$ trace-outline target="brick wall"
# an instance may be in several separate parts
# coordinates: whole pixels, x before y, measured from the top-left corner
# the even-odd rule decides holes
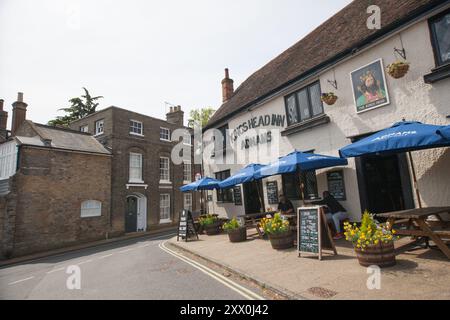
[[[115,107],[111,107],[71,124],[71,129],[78,129],[82,126],[88,125],[90,133],[93,133],[94,122],[100,119],[105,119],[105,134],[95,138],[113,150],[112,164],[112,204],[111,208],[112,220],[112,227],[114,235],[119,235],[125,232],[125,217],[127,196],[135,194],[141,194],[147,198],[147,230],[153,230],[162,226],[159,224],[160,212],[159,194],[170,194],[171,202],[171,217],[174,224],[178,222],[178,214],[183,208],[183,194],[178,190],[183,184],[183,166],[170,163],[171,185],[161,185],[159,181],[160,174],[159,169],[159,160],[160,156],[170,157],[172,149],[175,143],[160,141],[160,127],[169,128],[171,132],[180,127],[166,121]],[[143,176],[144,184],[148,185],[147,190],[143,187],[126,187],[129,182],[129,152],[135,152],[143,155]],[[129,120],[139,121],[143,123],[143,136],[130,135]],[[199,210],[199,195],[193,194],[193,210]],[[198,166],[192,166],[192,181],[196,172],[200,172]]]
[[[107,156],[59,151],[43,148],[35,148],[22,146],[20,150],[19,169],[11,182],[11,192],[8,197],[15,197],[16,203],[13,242],[13,257],[32,253],[105,238],[110,230],[109,225],[111,178],[111,158]],[[81,203],[87,200],[97,200],[102,202],[102,217],[86,218],[81,218]],[[0,202],[0,210],[2,206],[3,198]],[[1,212],[5,217],[5,209]],[[11,221],[11,211],[9,215]]]

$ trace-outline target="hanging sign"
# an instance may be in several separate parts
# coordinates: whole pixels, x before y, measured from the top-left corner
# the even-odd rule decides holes
[[[193,217],[191,212],[187,210],[182,210],[180,214],[179,221],[177,240],[178,242],[181,239],[186,241],[187,243],[190,237],[197,237],[197,241],[199,239],[198,235],[195,229]]]
[[[333,251],[336,256],[337,253],[324,212],[323,207],[302,207],[298,208],[297,219],[297,236],[298,234],[297,242],[299,257],[304,253],[314,254],[318,255],[320,261],[322,258],[322,251],[325,249]]]

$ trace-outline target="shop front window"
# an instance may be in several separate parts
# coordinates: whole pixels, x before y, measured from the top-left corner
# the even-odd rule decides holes
[[[445,12],[435,17],[430,20],[430,26],[432,37],[432,42],[435,54],[437,66],[445,65],[450,63],[450,9]]]
[[[233,200],[232,189],[218,189],[217,192],[217,201],[220,202],[229,203],[233,202]],[[230,175],[230,170],[225,170],[227,171],[217,172],[215,175],[216,179],[220,181],[227,179]]]

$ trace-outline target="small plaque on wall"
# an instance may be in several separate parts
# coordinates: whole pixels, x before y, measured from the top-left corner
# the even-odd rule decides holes
[[[327,173],[328,189],[328,190],[333,197],[337,200],[341,201],[345,201],[346,199],[346,193],[345,188],[344,175],[343,170],[338,170],[340,171],[335,171]]]
[[[270,181],[272,182],[267,182],[266,186],[267,190],[267,194],[268,202],[270,205],[277,204],[279,203],[278,192],[278,185],[277,181]]]
[[[243,205],[242,198],[241,186],[237,186],[233,188],[234,204],[237,206],[241,206]]]

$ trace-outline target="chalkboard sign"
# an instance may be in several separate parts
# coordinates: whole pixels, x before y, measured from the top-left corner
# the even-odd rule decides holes
[[[324,212],[322,207],[304,207],[298,208],[297,219],[298,236],[297,241],[299,256],[303,253],[317,254],[320,260],[322,260],[322,250],[327,249],[332,250],[336,255],[337,253],[331,234],[331,232],[328,226]]]
[[[270,205],[277,204],[279,203],[278,192],[278,185],[277,181],[270,181],[272,182],[267,182],[266,186],[267,188],[267,194],[268,202]]]
[[[233,188],[234,204],[238,206],[242,206],[243,202],[242,201],[242,193],[241,188],[240,186],[236,186]]]
[[[335,171],[327,173],[328,189],[328,190],[333,197],[337,200],[344,201],[346,200],[346,195],[344,179],[344,175],[342,170],[338,170],[340,171]]]
[[[177,240],[178,242],[180,238],[187,242],[191,236],[196,237],[198,241],[198,235],[195,229],[193,217],[191,212],[187,210],[182,210],[180,214],[179,221]]]

